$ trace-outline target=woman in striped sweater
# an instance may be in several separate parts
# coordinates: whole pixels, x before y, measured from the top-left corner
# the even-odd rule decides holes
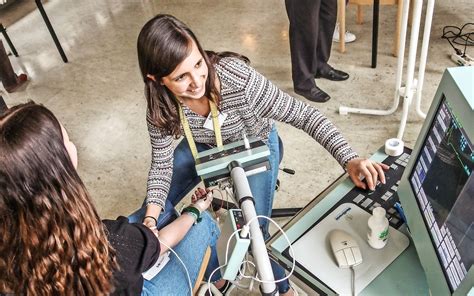
[[[292,97],[279,89],[249,65],[247,59],[232,53],[217,53],[204,51],[192,31],[182,22],[170,15],[157,15],[145,24],[139,35],[137,44],[139,65],[145,85],[145,95],[147,102],[147,123],[152,145],[152,161],[148,178],[145,216],[157,217],[160,225],[169,215],[174,206],[192,189],[201,181],[195,170],[195,165],[189,144],[195,143],[198,152],[216,147],[216,136],[213,129],[204,127],[204,123],[209,120],[212,107],[216,106],[223,119],[219,121],[223,144],[230,143],[242,139],[242,130],[248,135],[262,138],[269,147],[271,170],[248,178],[255,200],[257,214],[270,216],[280,160],[280,149],[275,121],[285,122],[305,131],[326,149],[349,174],[356,186],[366,188],[358,177],[365,176],[368,187],[373,188],[378,178],[384,184],[384,169],[389,169],[385,165],[361,158],[356,154],[336,128],[319,110]],[[183,124],[189,126],[192,137],[187,136],[176,146],[172,141],[184,135]],[[286,280],[277,284],[280,294],[292,293]],[[273,268],[276,280],[284,277],[283,269],[275,264]],[[152,218],[143,220],[144,225],[155,226]],[[268,237],[268,223],[263,222],[264,236]]]

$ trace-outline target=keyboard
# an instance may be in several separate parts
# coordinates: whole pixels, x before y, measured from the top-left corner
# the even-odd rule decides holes
[[[329,214],[341,204],[346,203],[351,203],[355,204],[372,215],[372,210],[376,207],[383,207],[386,211],[386,216],[391,226],[397,229],[404,223],[400,215],[395,207],[395,203],[399,202],[397,191],[400,180],[404,170],[408,163],[411,153],[411,149],[405,147],[403,154],[397,157],[389,156],[382,162],[391,168],[385,172],[386,184],[378,183],[374,191],[366,190],[355,187],[336,203],[328,212]],[[325,215],[319,220],[321,220],[327,215]]]

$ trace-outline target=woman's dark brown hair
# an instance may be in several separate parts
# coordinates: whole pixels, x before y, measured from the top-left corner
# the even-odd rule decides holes
[[[205,52],[196,37],[189,27],[171,15],[159,14],[147,22],[142,29],[139,35],[137,43],[138,60],[140,69],[145,85],[145,96],[147,100],[147,104],[149,116],[148,120],[156,126],[164,129],[170,134],[177,138],[181,136],[180,125],[181,127],[178,111],[178,102],[173,93],[160,83],[162,78],[169,75],[190,53],[191,49],[191,41],[194,41],[204,59],[209,71],[206,86],[205,96],[212,100],[217,104],[221,98],[220,94],[215,84],[216,77],[214,65],[221,58],[225,56],[232,56],[241,58],[248,62],[248,59],[240,55],[228,52],[224,53],[216,53],[209,51]],[[148,74],[154,76],[155,80],[148,78]]]
[[[18,295],[106,295],[112,291],[112,273],[116,265],[114,252],[108,242],[104,228],[85,188],[72,163],[64,144],[60,124],[53,114],[46,108],[33,102],[13,107],[0,116],[0,292],[12,292]]]

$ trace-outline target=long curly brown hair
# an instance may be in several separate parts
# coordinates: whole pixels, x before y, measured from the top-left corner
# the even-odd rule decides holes
[[[51,111],[40,105],[30,102],[10,109],[0,116],[0,292],[12,292],[18,295],[107,295],[113,290],[112,272],[116,267],[115,253],[108,241],[104,227],[81,180],[72,163],[64,144],[60,124]]]

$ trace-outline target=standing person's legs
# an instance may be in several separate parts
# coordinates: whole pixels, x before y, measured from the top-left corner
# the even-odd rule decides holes
[[[316,51],[318,42],[319,26],[319,20],[320,0],[285,0],[286,9],[289,20],[289,36],[292,67],[292,78],[295,91],[308,91],[315,87],[314,77],[317,69],[317,55]]]
[[[332,69],[328,64],[330,56],[333,36],[337,19],[337,0],[324,0],[326,1],[321,1],[321,5],[318,18],[320,19],[319,26],[319,31],[317,49],[317,73],[326,73]]]
[[[206,211],[202,216],[203,218],[201,222],[193,226],[180,243],[173,248],[185,265],[190,277],[191,285],[194,286],[201,266],[204,255],[208,247],[211,246],[211,257],[208,263],[207,270],[213,270],[218,267],[217,258],[217,254],[215,250],[216,243],[220,233],[219,229],[214,221]],[[142,295],[190,295],[190,288],[185,269],[174,253],[170,253],[170,260],[156,276],[149,281],[145,280],[143,287]],[[217,272],[213,274],[213,279],[219,279],[221,273]]]
[[[249,184],[255,201],[255,206],[257,215],[263,215],[269,217],[271,217],[273,203],[273,199],[278,175],[280,159],[280,149],[277,130],[275,126],[274,126],[269,136],[267,144],[270,150],[269,163],[270,161],[271,170],[248,177]],[[281,279],[285,277],[285,271],[282,267],[272,260],[271,262],[275,280]],[[259,221],[265,240],[270,237],[268,230],[269,224],[269,220],[260,219]],[[287,280],[277,283],[279,293],[286,293],[290,288],[288,279]]]

